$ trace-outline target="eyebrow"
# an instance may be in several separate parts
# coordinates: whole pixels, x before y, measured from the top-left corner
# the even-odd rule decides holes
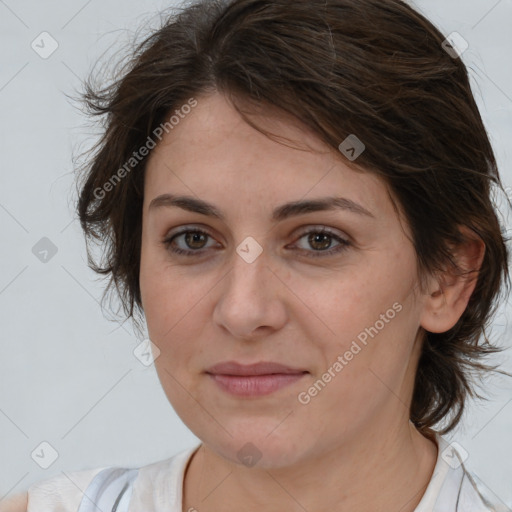
[[[277,222],[282,221],[291,217],[314,212],[325,211],[343,210],[372,218],[376,218],[372,213],[359,204],[349,199],[340,197],[327,197],[311,200],[303,200],[287,203],[275,208],[272,214],[272,221]],[[197,213],[225,221],[225,217],[219,209],[213,205],[205,201],[189,196],[174,196],[170,194],[163,194],[153,199],[150,204],[148,210],[150,211],[164,207],[168,208],[177,207],[187,211]]]

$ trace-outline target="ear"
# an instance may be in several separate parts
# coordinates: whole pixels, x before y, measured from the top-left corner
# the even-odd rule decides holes
[[[455,325],[464,312],[475,287],[485,253],[485,244],[479,236],[468,228],[462,226],[458,229],[467,238],[466,242],[460,244],[453,249],[452,253],[461,271],[471,273],[459,276],[454,269],[447,269],[440,274],[436,278],[432,277],[429,286],[429,291],[425,298],[420,324],[426,331],[437,333],[446,332]]]

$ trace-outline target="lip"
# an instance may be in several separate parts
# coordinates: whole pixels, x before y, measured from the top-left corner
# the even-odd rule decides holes
[[[249,397],[252,396],[262,396],[270,394],[299,380],[305,375],[309,373],[307,370],[300,368],[294,368],[279,363],[271,362],[260,362],[248,365],[244,365],[234,361],[228,361],[214,365],[206,370],[206,374],[224,391],[233,395]]]
[[[219,363],[207,369],[205,373],[239,376],[270,375],[268,374],[297,374],[307,372],[307,370],[300,368],[295,368],[273,362],[260,362],[247,365],[241,364],[235,361],[228,361],[226,362]]]

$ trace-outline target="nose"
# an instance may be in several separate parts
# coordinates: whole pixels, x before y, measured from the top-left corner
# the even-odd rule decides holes
[[[278,270],[272,268],[272,263],[265,250],[253,260],[234,251],[230,268],[227,274],[219,285],[219,297],[215,305],[213,316],[214,322],[226,330],[236,339],[254,340],[265,337],[282,328],[287,320],[286,295],[290,293]]]

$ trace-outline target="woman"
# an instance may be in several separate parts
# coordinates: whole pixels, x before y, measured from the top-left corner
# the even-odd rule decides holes
[[[481,359],[498,349],[481,340],[502,287],[508,282],[507,250],[490,196],[491,184],[501,185],[493,152],[470,88],[467,72],[454,47],[429,21],[399,0],[203,1],[186,7],[140,45],[122,76],[101,91],[88,85],[84,97],[91,113],[106,116],[105,133],[84,171],[77,211],[87,238],[105,243],[105,261],[91,264],[99,273],[109,274],[129,317],[145,318],[159,379],[171,405],[202,444],[173,457],[141,468],[100,468],[46,480],[28,489],[28,510],[131,511],[314,511],[335,510],[423,512],[508,510],[498,497],[489,495],[464,466],[465,453],[440,437],[458,425],[468,395],[474,395],[473,372],[491,370]]]

